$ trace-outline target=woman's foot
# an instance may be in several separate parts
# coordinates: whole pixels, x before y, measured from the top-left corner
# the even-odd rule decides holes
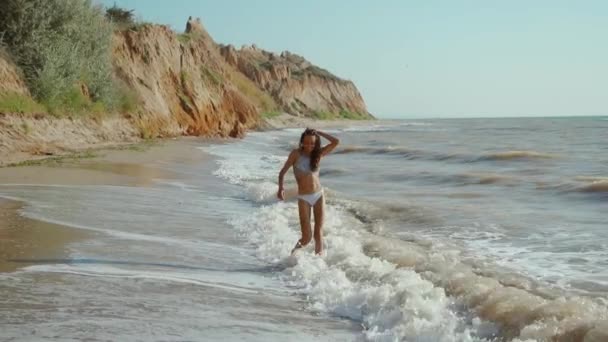
[[[315,243],[315,255],[323,255],[324,249],[323,251],[323,246],[322,242],[320,243]]]
[[[297,250],[303,247],[303,246],[300,241],[298,241],[293,249],[292,248],[291,255],[295,255],[294,254],[296,251]]]

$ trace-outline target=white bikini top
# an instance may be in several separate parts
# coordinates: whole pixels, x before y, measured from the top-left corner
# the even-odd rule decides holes
[[[318,174],[319,170],[319,168],[318,167],[316,171],[312,171],[310,165],[310,157],[300,153],[298,159],[295,164],[295,167],[299,170],[306,173],[313,173]]]

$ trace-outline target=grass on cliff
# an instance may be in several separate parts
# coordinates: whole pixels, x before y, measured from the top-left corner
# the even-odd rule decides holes
[[[69,91],[58,96],[51,100],[47,100],[42,102],[38,102],[29,96],[12,92],[0,94],[0,113],[23,114],[48,114],[57,117],[90,117],[94,118],[102,116],[108,116],[108,110],[103,103],[91,101],[90,98],[85,97],[78,89],[74,88]],[[138,101],[135,94],[127,89],[123,89],[117,99],[118,103],[115,111],[122,113],[129,113],[135,111],[138,105]]]
[[[195,32],[192,32],[188,33],[183,33],[177,34],[177,38],[179,42],[185,45],[189,43],[194,40],[200,39],[203,36],[199,33]]]
[[[44,113],[47,111],[45,107],[38,103],[28,96],[16,93],[5,93],[0,95],[0,113],[14,113],[27,114]]]
[[[343,110],[338,113],[338,114],[340,118],[352,120],[365,120],[370,119],[369,115],[367,114]]]
[[[201,75],[202,79],[207,81],[211,84],[215,86],[219,86],[223,84],[224,80],[223,76],[204,65],[200,66],[201,71]]]
[[[271,119],[277,117],[281,115],[281,112],[279,111],[271,111],[269,112],[262,112],[261,115],[262,118]]]
[[[192,37],[189,33],[180,33],[182,34],[178,34],[177,37],[178,41],[183,44],[187,44],[191,41]]]
[[[99,115],[103,114],[106,110],[104,103],[91,101],[91,99],[82,94],[80,90],[76,88],[73,88],[51,99],[43,101],[42,103],[47,109],[48,113],[56,117],[84,116],[88,114]]]
[[[111,7],[107,7],[105,10],[105,18],[110,22],[111,22],[116,30],[121,31],[131,30],[136,31],[140,30],[148,26],[154,25],[154,23],[149,22],[136,18],[135,14],[133,9],[129,10],[125,8],[121,8],[115,4]]]
[[[324,69],[317,66],[312,65],[302,69],[294,69],[291,74],[294,79],[300,79],[304,78],[304,75],[311,75],[319,77],[325,79],[335,81],[342,82],[343,80]]]
[[[365,114],[343,110],[339,112],[316,111],[312,113],[312,117],[319,120],[331,120],[335,119],[358,120],[365,120],[369,119],[369,115]]]
[[[262,113],[267,112],[272,112],[276,111],[278,107],[274,100],[271,96],[260,89],[249,79],[243,74],[235,70],[230,69],[229,73],[229,77],[233,84],[257,106]]]

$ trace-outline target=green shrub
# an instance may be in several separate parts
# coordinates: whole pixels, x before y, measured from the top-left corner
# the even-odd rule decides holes
[[[156,24],[152,23],[143,21],[137,21],[131,26],[127,28],[134,31],[138,31],[144,29],[144,28],[153,26]]]
[[[0,35],[18,66],[22,69],[27,83],[35,98],[58,109],[55,105],[61,103],[83,102],[75,96],[74,87],[80,83],[85,84],[93,102],[102,102],[108,108],[115,106],[115,94],[112,77],[110,49],[112,30],[112,24],[105,19],[102,8],[94,5],[90,0],[1,0],[0,5]]]
[[[134,14],[134,10],[128,10],[118,7],[115,2],[112,7],[107,8],[105,13],[105,17],[111,22],[119,29],[127,29],[132,27],[136,25]]]
[[[98,111],[105,108],[102,104],[93,102],[85,96],[82,93],[77,87],[72,87],[72,88],[54,97],[50,100],[43,101],[43,103],[47,109],[49,114],[59,117],[60,116],[78,116],[85,115],[91,112],[94,108]]]

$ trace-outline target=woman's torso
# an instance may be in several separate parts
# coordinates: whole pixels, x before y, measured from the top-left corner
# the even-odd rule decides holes
[[[310,156],[306,155],[300,151],[298,151],[298,157],[295,162],[293,168],[294,173],[298,186],[298,194],[308,194],[315,193],[321,190],[321,186],[319,178],[319,167],[316,171],[312,171],[310,167]]]

